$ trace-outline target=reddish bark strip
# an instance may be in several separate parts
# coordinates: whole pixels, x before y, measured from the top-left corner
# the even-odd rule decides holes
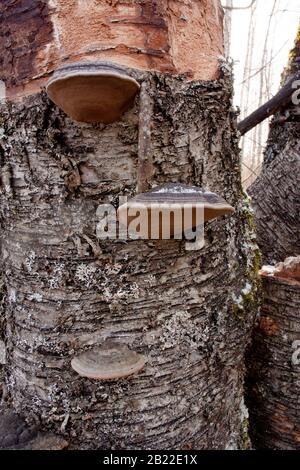
[[[255,331],[253,342],[248,358],[248,405],[250,413],[250,430],[252,443],[256,449],[273,449],[300,450],[300,419],[299,404],[300,386],[299,379],[300,357],[300,323],[299,319],[300,297],[300,284],[298,275],[300,263],[300,258],[298,258],[297,270],[290,272],[283,267],[280,271],[269,274],[263,273],[264,301],[259,322]]]
[[[174,74],[183,74],[192,79],[210,80],[218,78],[218,62],[223,53],[223,14],[219,0],[187,0],[183,1],[175,0],[133,0],[129,1],[119,0],[84,1],[80,0],[19,0],[15,2],[11,0],[4,0],[0,7],[0,14],[3,18],[5,25],[1,25],[0,48],[1,57],[0,64],[5,72],[3,77],[8,88],[8,97],[14,99],[21,96],[39,92],[53,71],[63,64],[81,60],[109,60],[119,64],[141,70],[166,72]]]
[[[1,0],[0,5],[0,16],[1,20],[0,37],[0,79],[4,80],[7,87],[20,85],[30,77],[31,79],[36,73],[36,58],[40,51],[52,40],[53,34],[53,28],[50,17],[48,2],[44,0]]]

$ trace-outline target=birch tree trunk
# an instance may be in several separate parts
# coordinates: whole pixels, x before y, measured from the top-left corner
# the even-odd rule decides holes
[[[288,258],[284,263],[280,263],[276,268],[267,270],[262,273],[264,299],[260,317],[254,331],[253,342],[248,364],[248,378],[249,392],[247,402],[250,414],[250,434],[253,445],[257,449],[267,449],[300,450],[300,417],[299,404],[300,388],[299,384],[300,350],[300,328],[299,319],[300,297],[300,256]],[[290,273],[289,267],[293,264],[294,268]]]
[[[262,174],[256,180],[249,190],[255,213],[258,240],[265,262],[274,264],[290,256],[296,256],[299,252],[299,208],[300,200],[299,196],[300,178],[299,137],[300,125],[299,94],[299,83],[295,83],[295,94],[289,105],[275,114],[270,126],[270,130],[265,154]],[[299,68],[300,46],[300,32],[298,31],[294,49],[290,53],[290,61],[283,75],[283,84],[289,80]]]
[[[128,67],[128,73],[142,84],[143,92],[133,108],[118,122],[107,126],[82,124],[71,121],[39,89],[55,64],[76,57],[76,48],[64,28],[65,6],[70,7],[68,21],[71,29],[74,2],[35,2],[35,8],[23,8],[8,0],[1,7],[8,20],[15,11],[19,21],[12,19],[8,31],[16,43],[18,59],[8,63],[14,75],[7,77],[9,101],[1,106],[1,164],[2,262],[6,293],[4,308],[4,331],[7,359],[5,370],[7,391],[6,403],[25,416],[26,420],[67,439],[73,449],[109,449],[236,448],[244,445],[245,413],[243,403],[244,353],[250,336],[256,310],[258,255],[251,227],[251,215],[241,189],[238,141],[235,130],[236,116],[231,106],[232,80],[225,64],[218,65],[218,51],[222,49],[222,17],[218,1],[123,2],[105,2],[106,14],[95,1],[93,26],[86,31],[89,54],[100,58],[104,55]],[[167,182],[193,183],[224,196],[237,210],[231,218],[223,217],[207,223],[205,230],[206,244],[202,251],[185,251],[184,241],[99,241],[96,237],[96,208],[103,202],[117,203],[117,197],[136,193],[141,145],[139,135],[147,135],[147,153],[151,166],[148,176],[150,187]],[[99,381],[79,377],[70,366],[71,359],[79,352],[100,344],[107,338],[114,338],[147,357],[146,369],[129,379]],[[160,42],[154,55],[152,46],[137,54],[120,45],[105,49],[101,42],[112,36],[102,37],[121,20],[125,23],[122,44],[131,38],[129,27],[149,38],[149,30],[145,31],[145,11],[151,16],[153,36],[162,24],[164,39],[173,43]],[[41,38],[33,40],[31,51],[18,45],[19,29],[29,14],[33,25],[39,24]],[[194,64],[192,56],[185,57],[190,63],[181,63],[176,54],[175,39],[186,38],[182,28],[190,39],[185,42],[203,64]],[[198,23],[198,50],[193,43],[189,20]],[[125,10],[135,17],[134,25],[123,18]],[[139,130],[139,114],[146,113],[142,120],[149,127]],[[206,54],[200,47],[201,40],[205,45]],[[145,110],[144,101],[153,103]],[[150,3],[153,10],[142,10]],[[2,39],[2,49],[8,47]]]
[[[299,81],[295,87],[294,101],[275,115],[271,124],[262,173],[250,188],[253,203],[258,239],[265,263],[277,266],[268,266],[262,271],[263,289],[263,302],[261,316],[254,331],[253,343],[247,356],[248,372],[248,385],[247,402],[250,414],[250,434],[255,448],[284,449],[300,449],[300,416],[299,412],[300,344],[299,310],[300,292],[300,260],[299,256],[300,238],[300,136],[299,105],[295,100],[299,94]],[[290,61],[283,76],[283,82],[290,79],[293,74],[299,70],[299,55],[300,38],[299,29],[294,49],[290,53]]]
[[[232,16],[233,4],[233,0],[226,0],[226,6],[224,18],[224,43],[225,57],[228,58],[230,57],[231,46],[232,26]]]

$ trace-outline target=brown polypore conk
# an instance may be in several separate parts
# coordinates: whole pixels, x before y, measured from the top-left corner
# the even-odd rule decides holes
[[[145,358],[141,355],[131,350],[125,345],[110,341],[106,341],[103,345],[92,349],[83,353],[72,359],[71,364],[72,367],[80,376],[94,379],[107,380],[123,378],[139,372],[144,366],[146,362]]]
[[[296,256],[294,257],[288,257],[282,262],[277,263],[275,266],[263,266],[260,272],[261,276],[269,276],[282,279],[292,284],[300,285],[300,256]]]
[[[139,84],[135,79],[129,76],[123,68],[115,64],[108,62],[79,62],[66,65],[58,69],[53,75],[47,85],[46,90],[50,99],[70,117],[76,121],[91,123],[111,123],[120,119],[121,115],[133,105],[135,96],[139,89]]]
[[[158,239],[181,238],[183,233],[187,233],[209,220],[222,215],[229,214],[234,212],[234,208],[226,202],[223,198],[212,192],[204,191],[200,188],[179,183],[169,183],[156,188],[148,192],[139,194],[128,202],[119,207],[118,214],[118,218],[121,225],[126,227],[129,231],[132,227],[138,232],[139,238],[146,239]]]

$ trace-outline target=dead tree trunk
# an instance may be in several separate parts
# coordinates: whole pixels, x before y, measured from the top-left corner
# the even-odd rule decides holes
[[[222,49],[222,17],[218,1],[136,1],[129,4],[119,1],[98,3],[93,12],[84,9],[75,30],[67,30],[72,21],[74,2],[46,2],[35,2],[35,7],[16,11],[20,21],[7,28],[16,41],[19,59],[9,63],[14,79],[7,77],[9,101],[1,107],[1,162],[2,262],[6,293],[4,309],[7,362],[5,369],[8,402],[30,422],[38,423],[41,428],[63,435],[74,449],[229,448],[243,446],[245,418],[243,400],[244,352],[249,339],[256,308],[258,255],[249,222],[251,217],[241,189],[238,141],[235,131],[235,115],[231,107],[232,81],[225,65],[218,66],[217,57]],[[145,145],[139,141],[139,122],[148,123],[147,150],[151,168],[150,187],[165,182],[193,183],[219,193],[237,209],[233,216],[214,220],[206,225],[206,246],[200,251],[185,251],[183,241],[98,241],[96,237],[96,209],[101,202],[117,202],[118,195],[134,195],[138,184],[139,152],[145,154]],[[83,55],[125,62],[129,73],[143,84],[142,99],[118,122],[107,126],[82,124],[71,121],[38,88],[54,67],[64,60],[78,58],[70,33],[82,35]],[[75,353],[100,344],[107,338],[115,339],[147,357],[146,369],[129,379],[100,381],[79,377],[69,364]],[[19,28],[28,17],[39,25],[41,36],[28,60],[28,47],[18,47]],[[8,0],[0,6],[9,19],[16,3]],[[178,41],[187,41],[183,58],[176,56]],[[151,100],[148,117],[139,120],[139,114],[144,113],[143,102]],[[122,46],[115,43],[105,49],[109,36],[119,39],[122,30]],[[153,40],[150,45],[123,45],[128,40],[142,41]],[[94,19],[92,27],[86,28],[85,13]],[[201,41],[207,44],[205,50],[200,48]],[[194,65],[192,51],[198,61]]]
[[[249,396],[247,402],[250,414],[250,432],[252,443],[256,449],[269,449],[300,450],[300,412],[299,407],[300,385],[299,379],[300,357],[300,323],[299,319],[300,299],[300,257],[297,258],[289,258],[274,269],[267,270],[262,273],[264,300],[257,326],[254,331],[254,337],[248,371]]]
[[[248,355],[248,393],[247,399],[250,415],[250,428],[252,441],[257,448],[288,449],[300,449],[299,379],[300,375],[298,362],[300,339],[299,317],[300,285],[299,281],[300,213],[300,124],[297,103],[292,101],[291,96],[287,104],[275,115],[271,125],[262,174],[250,188],[253,204],[259,245],[266,263],[271,264],[282,261],[276,269],[270,266],[262,272],[264,300],[260,319],[254,334],[253,343]],[[299,55],[300,37],[298,32],[295,48],[291,54],[291,61],[284,74],[284,81],[291,82],[291,77],[299,73]],[[299,84],[298,80],[294,91],[299,95]]]

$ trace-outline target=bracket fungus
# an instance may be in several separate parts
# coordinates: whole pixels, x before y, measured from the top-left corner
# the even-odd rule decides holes
[[[110,341],[106,341],[103,345],[96,347],[81,354],[72,359],[71,364],[72,368],[81,376],[93,379],[104,380],[108,380],[124,378],[136,373],[143,369],[146,362],[145,357],[129,349],[126,345]]]
[[[296,256],[294,257],[288,257],[282,262],[277,263],[275,266],[263,266],[260,272],[261,276],[265,277],[270,276],[279,279],[283,280],[292,285],[300,285],[300,256]]]
[[[100,123],[108,124],[119,120],[123,113],[133,106],[135,96],[140,87],[139,83],[133,78],[127,74],[126,70],[118,65],[108,62],[78,62],[65,65],[57,70],[47,84],[46,89],[49,98],[70,117],[76,121],[91,123]]]
[[[205,222],[216,217],[235,212],[234,208],[230,205],[221,197],[214,193],[205,191],[198,187],[179,183],[169,183],[147,192],[139,194],[118,208],[118,219],[121,225],[127,228],[131,234],[131,227],[139,233],[137,238],[148,239],[168,239],[172,238],[181,239],[183,234],[187,234]]]

